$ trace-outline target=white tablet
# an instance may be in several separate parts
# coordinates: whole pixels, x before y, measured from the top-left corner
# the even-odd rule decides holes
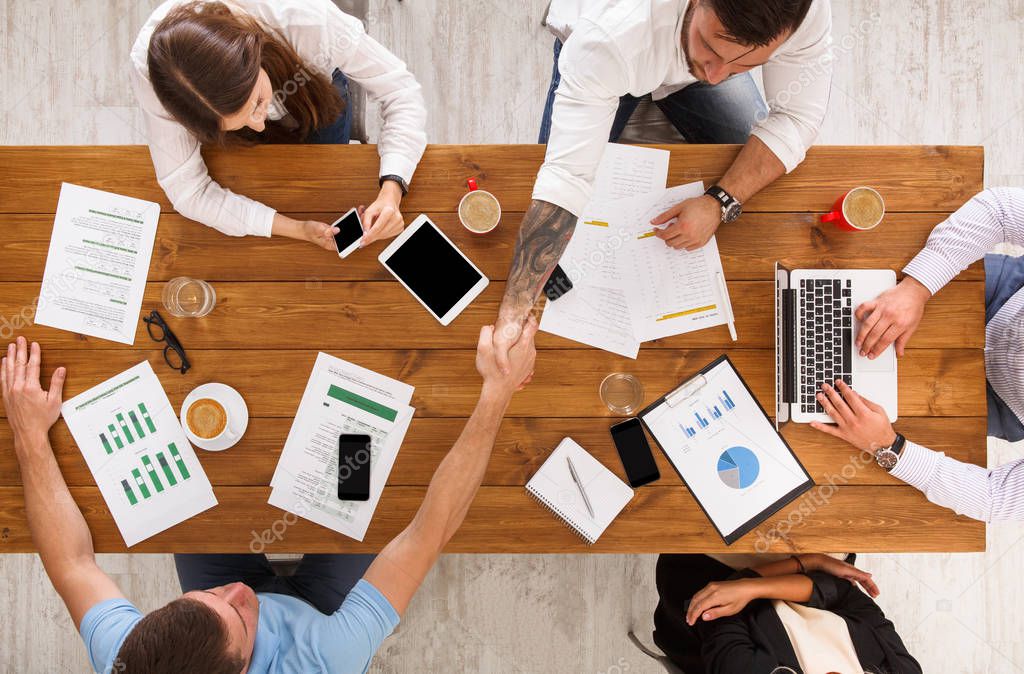
[[[391,274],[443,325],[447,325],[484,290],[489,281],[477,267],[462,253],[426,215],[419,215],[377,258]]]

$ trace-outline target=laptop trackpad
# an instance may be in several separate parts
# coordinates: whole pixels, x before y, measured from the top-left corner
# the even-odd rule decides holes
[[[883,373],[895,371],[895,349],[891,344],[877,357],[873,360],[866,357],[861,357],[858,353],[854,352],[854,372],[868,372]]]

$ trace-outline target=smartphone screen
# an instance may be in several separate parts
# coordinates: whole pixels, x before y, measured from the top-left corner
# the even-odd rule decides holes
[[[343,257],[350,252],[349,248],[362,237],[363,231],[358,213],[353,209],[332,224],[341,230],[334,236],[339,254]]]
[[[339,500],[360,501],[369,501],[370,492],[371,439],[369,435],[344,434],[339,437],[338,486],[338,496]]]
[[[630,485],[635,488],[654,481],[660,478],[660,473],[638,418],[632,418],[611,427],[611,432],[613,440],[622,462]]]

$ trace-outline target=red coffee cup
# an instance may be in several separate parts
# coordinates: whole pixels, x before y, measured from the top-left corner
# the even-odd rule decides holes
[[[833,222],[841,229],[857,232],[868,231],[879,225],[885,215],[885,207],[883,197],[871,187],[861,186],[852,189],[838,198],[830,212],[819,217],[822,223]]]

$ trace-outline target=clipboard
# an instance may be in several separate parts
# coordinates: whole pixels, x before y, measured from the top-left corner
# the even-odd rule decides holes
[[[788,443],[775,429],[774,424],[728,356],[722,355],[700,370],[697,374],[640,411],[637,416],[675,470],[698,505],[726,544],[730,545],[757,527],[782,508],[813,487],[813,480]],[[705,393],[709,375],[724,363],[742,386],[737,392],[738,401],[733,401],[724,390],[723,405],[732,404],[723,412],[717,405],[709,411],[719,419],[742,404],[743,413],[763,418],[765,432],[775,436],[768,441],[782,443],[776,450],[786,452],[793,465],[785,468],[799,471],[785,476],[794,482],[792,486],[776,496],[759,508],[757,513],[725,532],[678,465],[655,428],[650,425],[647,418],[667,405],[670,409],[678,409],[685,405],[691,405],[700,394]],[[719,463],[719,479],[740,494],[753,484],[745,486],[739,480],[750,480],[749,476],[743,476],[737,463],[735,472],[724,470],[730,475],[722,475],[723,464]],[[678,415],[672,418],[672,423],[679,426],[680,431],[689,438],[697,438],[702,428],[695,428],[703,422],[707,424],[704,428],[710,428],[710,421],[698,413],[692,428],[685,426]],[[733,461],[726,454],[735,450],[744,450],[748,453],[754,453],[745,447],[730,447],[717,460]],[[727,423],[722,421],[710,437],[714,438],[726,428]],[[699,439],[693,439],[692,445],[699,448]],[[758,462],[757,476],[762,470]]]

